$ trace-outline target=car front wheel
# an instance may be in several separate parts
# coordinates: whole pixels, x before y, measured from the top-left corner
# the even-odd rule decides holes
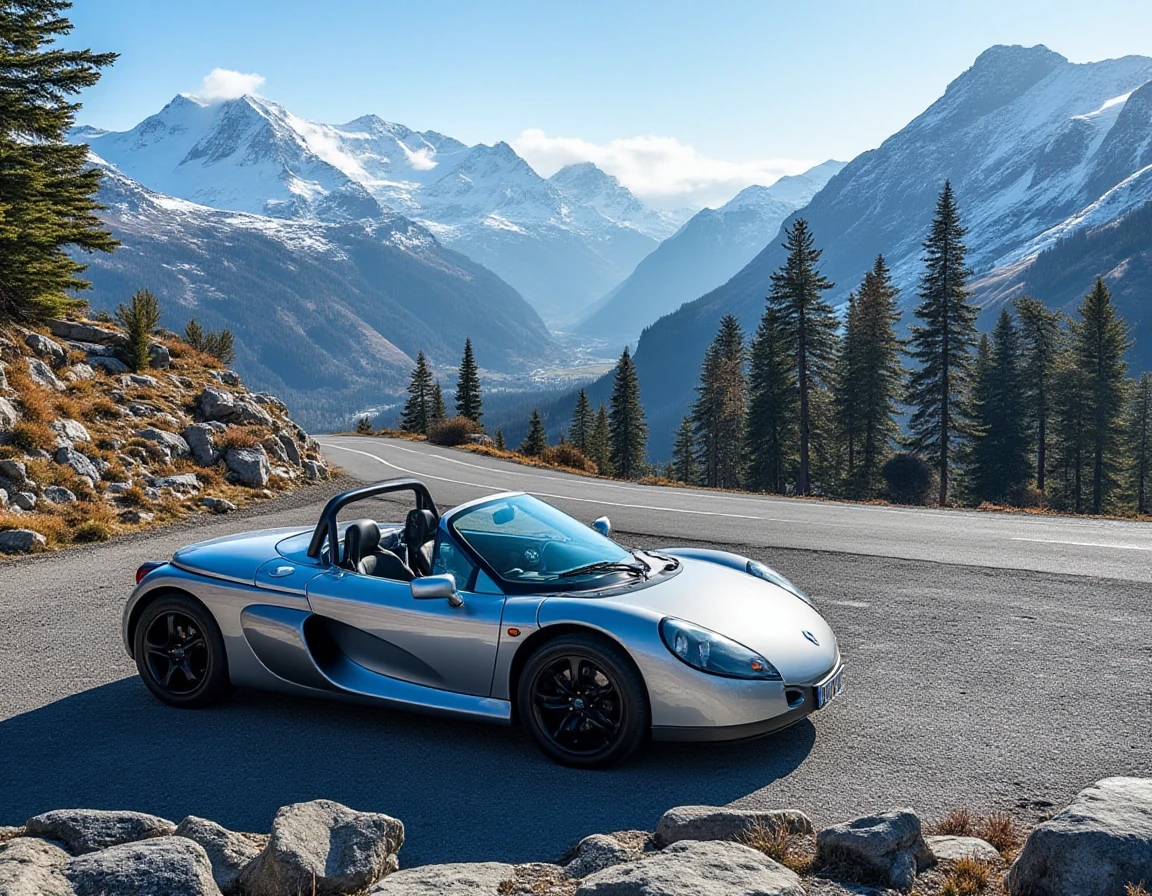
[[[523,725],[545,754],[559,763],[580,768],[600,768],[613,765],[625,759],[642,744],[649,731],[649,707],[645,686],[638,672],[621,649],[606,639],[592,635],[564,635],[547,643],[530,657],[519,680],[517,698],[518,711]]]
[[[217,702],[231,692],[223,639],[215,622],[204,606],[189,596],[174,594],[160,597],[145,608],[136,626],[134,641],[134,655],[139,674],[150,691],[163,702],[180,708],[197,708]]]

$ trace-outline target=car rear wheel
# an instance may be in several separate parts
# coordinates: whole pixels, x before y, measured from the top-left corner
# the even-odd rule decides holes
[[[580,768],[599,768],[613,765],[625,759],[641,745],[649,732],[649,706],[645,687],[639,674],[624,652],[608,640],[594,635],[564,635],[547,643],[529,658],[518,683],[517,708],[523,725],[545,754],[559,763]]]
[[[135,629],[134,654],[139,674],[150,691],[164,703],[181,708],[194,708],[209,705],[223,699],[232,689],[228,674],[224,643],[218,627],[204,606],[189,596],[174,594],[159,598],[144,609]]]

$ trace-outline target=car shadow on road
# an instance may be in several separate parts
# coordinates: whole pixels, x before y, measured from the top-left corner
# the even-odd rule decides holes
[[[663,810],[681,804],[725,804],[793,772],[813,748],[816,728],[808,721],[766,739],[736,745],[653,745],[621,768],[598,772],[576,771],[551,764],[520,731],[331,702],[241,691],[219,707],[185,712],[160,705],[134,676],[71,696],[0,722],[0,780],[5,781],[0,824],[19,824],[35,813],[65,807],[116,808],[149,811],[178,821],[189,813],[211,818],[237,830],[266,831],[277,808],[286,803],[323,797],[401,818],[408,837],[400,858],[405,866],[436,862],[489,860],[518,861],[554,860],[578,838],[599,831],[654,828]]]

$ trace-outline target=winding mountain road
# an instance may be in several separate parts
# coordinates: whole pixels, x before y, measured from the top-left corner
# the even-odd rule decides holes
[[[518,861],[551,859],[585,833],[654,826],[664,808],[687,803],[803,808],[820,824],[905,803],[930,816],[959,805],[1034,817],[1097,778],[1113,774],[1152,775],[1152,525],[1025,515],[874,507],[634,485],[540,470],[420,443],[344,436],[320,438],[330,459],[361,480],[416,474],[426,481],[442,507],[505,488],[527,490],[586,520],[607,513],[621,542],[652,547],[679,543],[724,547],[768,561],[810,592],[838,632],[847,664],[845,696],[811,720],[770,738],[729,746],[655,745],[623,767],[595,774],[554,767],[517,731],[343,705],[242,692],[219,707],[197,712],[173,711],[150,698],[119,644],[119,614],[136,566],[194,540],[268,524],[313,524],[324,501],[323,490],[196,525],[0,566],[0,824],[15,824],[40,811],[74,805],[141,809],[175,818],[196,813],[240,829],[265,830],[278,805],[322,796],[401,817],[409,830],[401,864],[490,859]]]

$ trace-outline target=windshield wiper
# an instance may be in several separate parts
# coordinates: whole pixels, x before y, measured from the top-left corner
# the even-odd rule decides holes
[[[598,572],[627,572],[647,577],[647,570],[645,566],[615,561],[599,561],[558,573],[558,577],[568,577]]]

